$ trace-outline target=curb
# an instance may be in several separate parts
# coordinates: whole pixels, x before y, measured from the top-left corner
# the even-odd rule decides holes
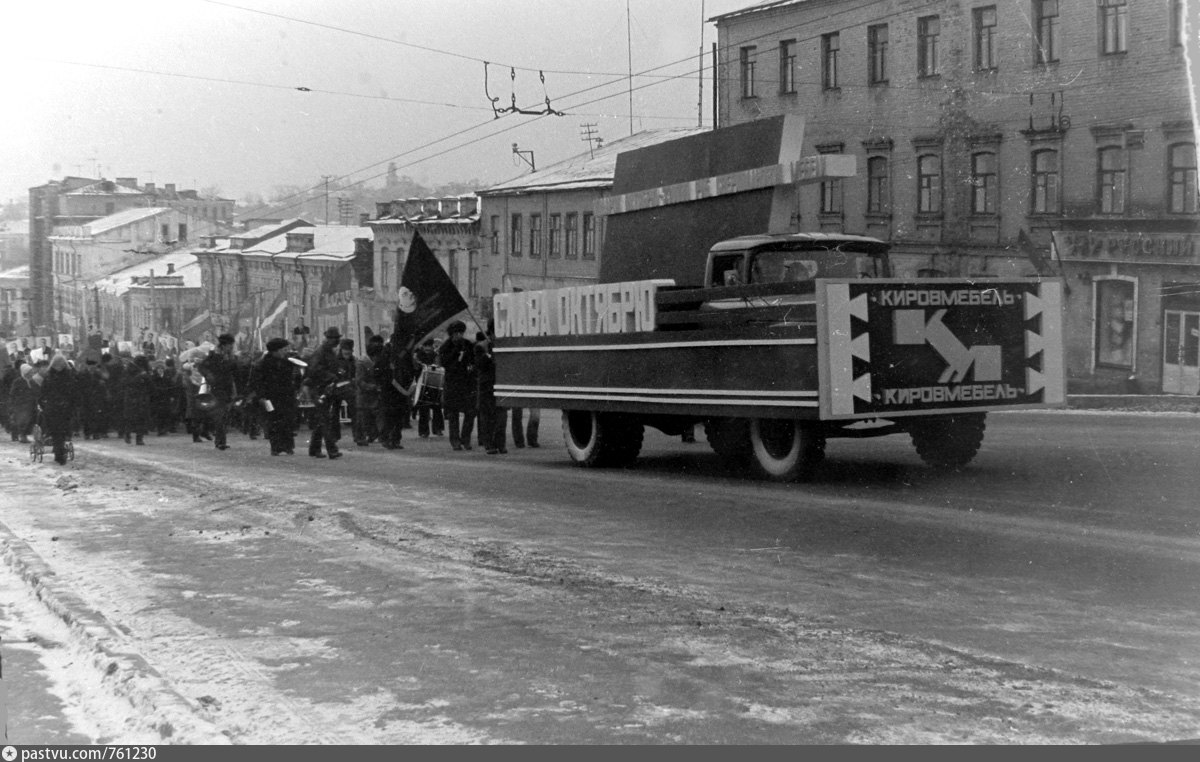
[[[197,710],[180,694],[140,655],[119,645],[124,639],[118,630],[99,612],[93,609],[77,596],[55,585],[55,573],[29,545],[15,536],[7,526],[0,521],[0,546],[5,564],[26,584],[51,613],[63,621],[78,640],[77,646],[101,676],[102,684],[116,696],[126,699],[137,712],[143,728],[161,739],[163,744],[228,745],[232,742],[213,724],[197,715]]]

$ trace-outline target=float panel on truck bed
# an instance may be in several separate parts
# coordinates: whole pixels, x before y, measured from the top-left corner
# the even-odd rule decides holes
[[[980,411],[1006,408],[1059,407],[1065,404],[1065,379],[1062,356],[1062,282],[1056,279],[820,280],[817,289],[820,384],[820,411],[822,419],[887,418],[952,411]]]

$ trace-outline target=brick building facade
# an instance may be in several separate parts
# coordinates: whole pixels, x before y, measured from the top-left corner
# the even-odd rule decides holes
[[[1063,273],[1069,290],[1066,313],[1068,375],[1073,390],[1128,390],[1196,393],[1200,385],[1196,330],[1200,325],[1200,208],[1197,204],[1195,134],[1183,42],[1188,21],[1194,40],[1198,10],[1181,0],[1068,2],[1060,0],[947,0],[917,4],[897,0],[863,3],[846,0],[781,0],[718,16],[718,121],[722,127],[780,113],[805,116],[804,153],[844,153],[857,157],[858,175],[802,189],[795,215],[795,229],[859,233],[891,240],[898,275],[1006,276]]]

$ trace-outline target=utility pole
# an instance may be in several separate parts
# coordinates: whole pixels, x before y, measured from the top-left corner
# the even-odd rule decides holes
[[[698,63],[698,127],[703,127],[703,92],[704,88],[703,81],[704,66],[703,62],[704,52],[704,37],[705,11],[705,0],[701,0],[701,16],[700,37]]]
[[[324,222],[327,226],[329,223],[329,181],[336,176],[330,175],[323,175],[322,178],[324,182]]]
[[[629,0],[626,0],[627,22],[627,54],[628,78],[629,123],[630,135],[634,134],[633,115],[632,76],[631,18],[630,13]]]

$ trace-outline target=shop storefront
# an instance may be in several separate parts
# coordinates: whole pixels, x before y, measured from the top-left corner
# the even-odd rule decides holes
[[[1161,393],[1194,395],[1200,393],[1200,230],[1180,230],[1177,225],[1147,223],[1142,230],[1127,224],[1120,230],[1064,230],[1053,233],[1056,252],[1066,278],[1068,293],[1065,319],[1068,386],[1075,393]]]

